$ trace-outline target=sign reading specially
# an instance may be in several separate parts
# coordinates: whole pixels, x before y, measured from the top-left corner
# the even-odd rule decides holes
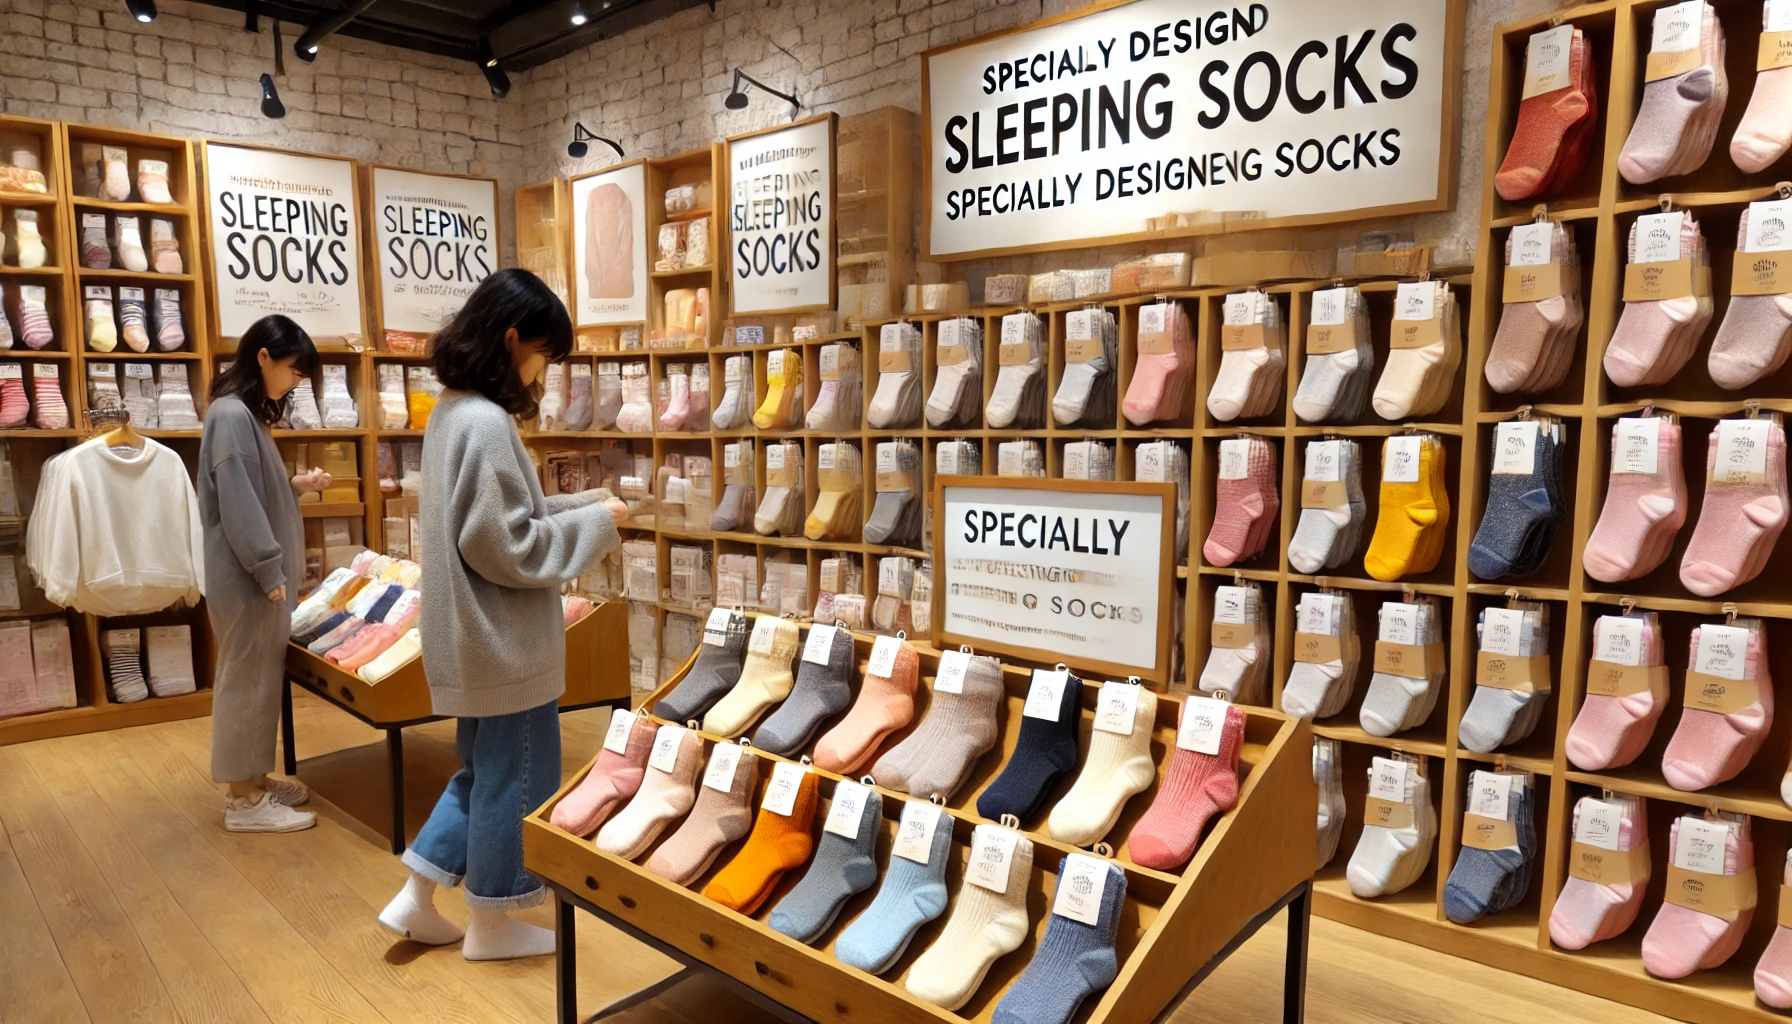
[[[1170,601],[1165,597],[1175,559],[1166,557],[1172,547],[1174,485],[1013,479],[996,486],[963,484],[942,477],[936,509],[935,536],[944,540],[938,570],[933,643],[942,648],[962,643],[1046,661],[1059,660],[1108,672],[1160,679],[1167,673]]]
[[[733,312],[764,313],[833,308],[835,291],[834,195],[835,114],[826,114],[788,127],[728,138],[727,155],[730,183],[728,219],[731,243],[728,264]]]
[[[296,321],[317,341],[337,339],[353,348],[363,343],[365,328],[360,277],[361,243],[354,162],[346,159],[314,156],[207,142],[204,147],[209,218],[208,237],[216,287],[221,337],[237,339],[255,322],[270,314],[285,314]]]
[[[500,266],[498,251],[497,185],[494,180],[429,174],[376,166],[371,169],[371,209],[379,267],[381,327],[389,346],[415,345],[444,325],[459,310],[476,286]]]
[[[1180,0],[1133,0],[1081,15],[1055,18],[924,54],[923,131],[927,190],[926,251],[934,259],[968,258],[1024,248],[1070,248],[1142,236],[1150,218],[1181,212],[1249,212],[1259,227],[1448,208],[1452,195],[1463,5],[1457,0],[1283,0],[1205,7]]]
[[[573,210],[574,322],[577,327],[640,323],[648,320],[648,264],[646,217],[645,163],[638,161],[570,180]]]

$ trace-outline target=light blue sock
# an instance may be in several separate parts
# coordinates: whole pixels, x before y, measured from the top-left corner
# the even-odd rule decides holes
[[[949,901],[945,875],[951,856],[954,818],[943,813],[935,829],[926,866],[892,853],[885,877],[871,905],[842,932],[835,944],[835,955],[842,963],[879,975],[890,968],[904,953],[914,933],[924,924],[942,915]]]
[[[867,789],[856,838],[848,839],[836,832],[824,831],[817,845],[813,860],[802,878],[773,909],[766,922],[775,930],[804,943],[813,942],[826,931],[847,899],[867,889],[876,882],[875,846],[882,824],[881,794]]]
[[[1118,925],[1126,890],[1125,874],[1110,862],[1097,925],[1090,926],[1052,913],[1045,933],[1031,961],[994,1010],[990,1024],[1065,1024],[1088,996],[1110,985],[1118,973],[1116,946]],[[1058,877],[1063,878],[1065,868],[1061,863]]]

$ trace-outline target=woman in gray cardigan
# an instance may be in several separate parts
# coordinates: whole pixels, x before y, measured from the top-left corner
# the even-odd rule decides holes
[[[295,490],[319,490],[330,485],[329,475],[313,468],[289,479],[270,427],[284,417],[290,390],[318,372],[318,355],[308,334],[290,318],[273,314],[254,323],[240,339],[230,369],[213,380],[200,447],[198,501],[204,533],[206,607],[218,648],[213,700],[211,772],[214,780],[227,785],[225,825],[232,832],[290,832],[312,827],[316,816],[292,809],[309,798],[307,789],[295,780],[271,779],[286,651],[295,596],[302,577],[303,538]]]
[[[462,934],[432,906],[435,887],[464,883],[471,914],[462,953],[469,960],[506,959],[554,952],[554,933],[507,916],[544,901],[543,884],[523,868],[521,819],[557,790],[562,768],[557,702],[564,688],[565,658],[561,585],[590,570],[619,543],[615,524],[627,516],[626,506],[598,491],[544,500],[532,460],[521,441],[515,420],[537,416],[538,381],[545,367],[568,356],[574,336],[565,306],[542,281],[528,271],[507,268],[485,279],[433,341],[436,374],[445,388],[430,416],[424,438],[420,505],[422,562],[420,628],[423,664],[436,714],[458,717],[457,745],[462,764],[403,859],[413,874],[379,919],[400,936],[429,944],[450,944]]]

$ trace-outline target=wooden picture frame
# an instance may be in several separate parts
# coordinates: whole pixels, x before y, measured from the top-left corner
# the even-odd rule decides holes
[[[825,219],[827,231],[824,259],[828,276],[828,298],[826,303],[744,311],[734,308],[739,289],[735,288],[734,231],[730,217],[725,235],[717,234],[726,238],[724,272],[729,298],[729,316],[768,317],[831,310],[838,306],[838,218],[837,153],[839,130],[839,115],[829,112],[803,120],[725,137],[721,166],[723,183],[728,191],[715,202],[718,209],[732,209],[732,190],[735,178],[733,166],[733,146],[742,140],[810,126],[824,120],[829,124],[828,210]]]
[[[364,164],[359,184],[362,195],[362,209],[371,214],[373,210],[376,177],[382,170],[430,177],[488,183],[492,193],[492,248],[495,259],[490,272],[495,273],[503,267],[503,243],[502,212],[499,201],[499,187],[496,179],[477,175],[427,171],[381,163]],[[371,321],[377,330],[377,337],[372,338],[371,350],[384,353],[392,352],[387,346],[383,286],[384,264],[380,257],[376,216],[366,216],[364,220],[364,248],[373,263],[370,286],[366,290],[371,310]]]
[[[575,331],[598,327],[640,326],[644,333],[652,319],[651,245],[647,235],[648,217],[646,207],[649,174],[647,158],[642,157],[566,178],[566,223],[559,229],[564,239],[568,296],[571,300],[570,312]],[[581,321],[581,294],[577,240],[578,222],[577,183],[590,178],[614,173],[630,168],[638,168],[642,177],[642,206],[635,225],[640,234],[640,251],[644,264],[640,275],[649,283],[642,288],[643,316],[638,320],[621,320],[587,323]]]

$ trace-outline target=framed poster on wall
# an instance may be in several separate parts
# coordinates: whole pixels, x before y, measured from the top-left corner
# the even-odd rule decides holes
[[[299,323],[321,347],[362,348],[366,334],[361,275],[361,219],[354,160],[326,157],[256,146],[206,141],[203,148],[206,192],[206,249],[214,280],[215,319],[220,337],[233,343],[256,321],[270,314],[285,314]]]
[[[728,270],[733,313],[771,314],[834,309],[836,300],[835,153],[838,117],[830,113],[789,125],[727,138],[728,202]]]
[[[496,180],[469,176],[423,173],[376,164],[368,169],[369,217],[379,285],[373,290],[377,320],[386,349],[397,352],[422,352],[429,337],[456,314],[478,284],[500,267]]]
[[[1211,231],[1212,227],[1149,232],[1147,219],[1192,212],[1249,214],[1252,230],[1449,209],[1454,200],[1459,128],[1464,0],[1282,0],[1198,10],[1182,0],[1134,0],[1055,17],[926,52],[922,67],[923,253],[947,260],[1099,245]]]
[[[571,232],[574,267],[572,290],[574,298],[573,319],[576,327],[645,323],[648,318],[648,261],[646,207],[646,161],[638,160],[570,179],[573,209]]]
[[[933,534],[938,552],[933,589],[932,642],[941,651],[960,644],[1035,661],[1061,660],[1075,669],[1168,682],[1170,669],[1175,548],[1175,484],[970,476],[938,476],[935,481]]]

